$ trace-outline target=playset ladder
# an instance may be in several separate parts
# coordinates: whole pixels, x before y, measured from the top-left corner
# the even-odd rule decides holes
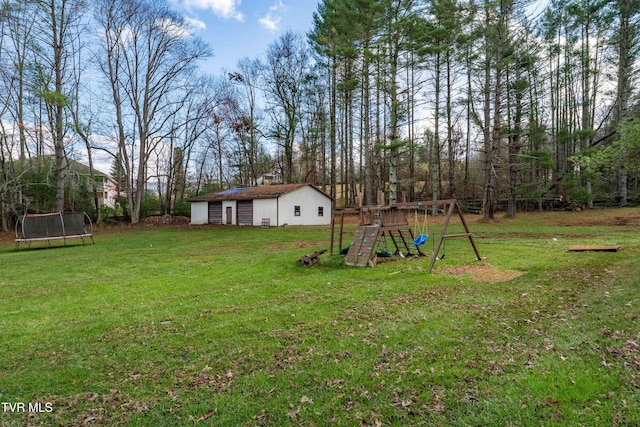
[[[414,244],[415,239],[412,231],[409,227],[405,229],[397,228],[388,228],[383,231],[383,233],[389,236],[396,250],[395,254],[402,254],[408,256],[417,255],[426,256],[419,247]],[[407,252],[403,254],[403,250]]]

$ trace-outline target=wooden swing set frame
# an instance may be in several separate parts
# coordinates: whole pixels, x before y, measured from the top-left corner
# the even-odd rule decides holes
[[[446,200],[422,201],[398,203],[387,206],[365,206],[337,211],[333,216],[330,249],[330,254],[333,255],[336,242],[338,246],[338,252],[342,250],[343,245],[344,223],[345,216],[358,215],[358,228],[347,254],[347,258],[352,264],[361,266],[374,265],[371,261],[375,256],[375,244],[370,244],[365,252],[366,259],[361,264],[357,256],[348,257],[352,253],[361,256],[363,245],[358,246],[358,238],[367,242],[365,233],[371,233],[376,226],[377,232],[375,238],[386,233],[391,237],[396,249],[396,253],[402,252],[394,237],[399,237],[409,254],[411,254],[405,235],[413,241],[414,237],[407,219],[406,211],[413,210],[419,210],[443,206],[446,213],[442,229],[437,243],[433,252],[428,273],[432,272],[445,239],[464,237],[468,238],[478,261],[482,259],[473,238],[463,214],[455,198]],[[456,212],[464,228],[465,233],[447,234],[447,229],[454,212]],[[418,255],[427,256],[421,250],[419,246],[415,246]],[[336,240],[336,225],[339,229]]]

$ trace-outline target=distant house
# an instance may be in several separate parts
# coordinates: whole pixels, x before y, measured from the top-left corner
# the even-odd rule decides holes
[[[257,184],[258,186],[267,185],[282,184],[282,177],[280,174],[273,172],[275,173],[268,173],[260,176],[257,180]]]
[[[65,159],[66,186],[82,187],[91,192],[95,186],[97,196],[100,206],[115,208],[118,197],[116,181],[107,174],[95,169],[91,170],[87,165],[71,159]],[[18,174],[24,173],[35,174],[41,179],[49,185],[55,185],[55,181],[57,174],[54,155],[46,155],[22,160],[14,161],[14,168]],[[30,197],[29,190],[25,188],[26,196]],[[25,186],[33,185],[33,182],[27,182]]]
[[[93,169],[93,179],[95,183],[96,192],[100,205],[106,207],[115,208],[118,197],[117,190],[117,182],[110,176],[103,172]],[[69,160],[69,172],[78,179],[84,179],[90,182],[91,172],[89,167],[73,160]],[[89,190],[93,190],[89,185]]]
[[[191,224],[218,224],[259,226],[264,225],[274,226],[291,225],[326,225],[331,223],[331,212],[332,198],[310,184],[285,184],[243,188],[235,188],[219,192],[204,194],[191,199]]]

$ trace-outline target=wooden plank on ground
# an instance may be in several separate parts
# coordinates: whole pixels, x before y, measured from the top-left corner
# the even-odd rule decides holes
[[[320,262],[320,255],[321,255],[327,252],[326,248],[321,250],[316,250],[313,254],[309,255],[305,255],[298,260],[298,263],[300,263],[306,266],[312,266]]]
[[[379,235],[380,227],[378,226],[360,226],[355,231],[353,240],[350,245],[348,252],[344,261],[344,265],[366,267],[371,259],[375,257],[375,251],[377,239]]]
[[[620,249],[619,245],[580,245],[576,246],[572,246],[569,250],[572,251],[597,251],[616,252]]]

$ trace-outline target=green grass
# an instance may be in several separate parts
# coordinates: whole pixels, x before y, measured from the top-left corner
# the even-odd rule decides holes
[[[428,274],[429,258],[392,259],[367,269],[344,267],[340,256],[323,255],[319,266],[307,269],[294,262],[303,255],[328,246],[329,227],[241,228],[164,228],[96,234],[96,245],[16,251],[10,243],[0,245],[0,361],[0,402],[49,403],[52,411],[32,414],[0,409],[0,426],[47,425],[132,425],[159,426],[190,425],[241,426],[323,425],[588,426],[640,424],[640,333],[638,288],[640,241],[640,209],[573,213],[527,214],[489,224],[467,217],[484,261],[478,264],[466,239],[448,239],[445,258],[436,263],[434,274]],[[566,251],[573,244],[621,244],[619,253]],[[427,252],[440,227],[431,220]],[[496,280],[512,270],[522,274],[510,280]],[[450,232],[460,231],[460,225],[452,224]],[[476,277],[474,269],[488,274]]]

